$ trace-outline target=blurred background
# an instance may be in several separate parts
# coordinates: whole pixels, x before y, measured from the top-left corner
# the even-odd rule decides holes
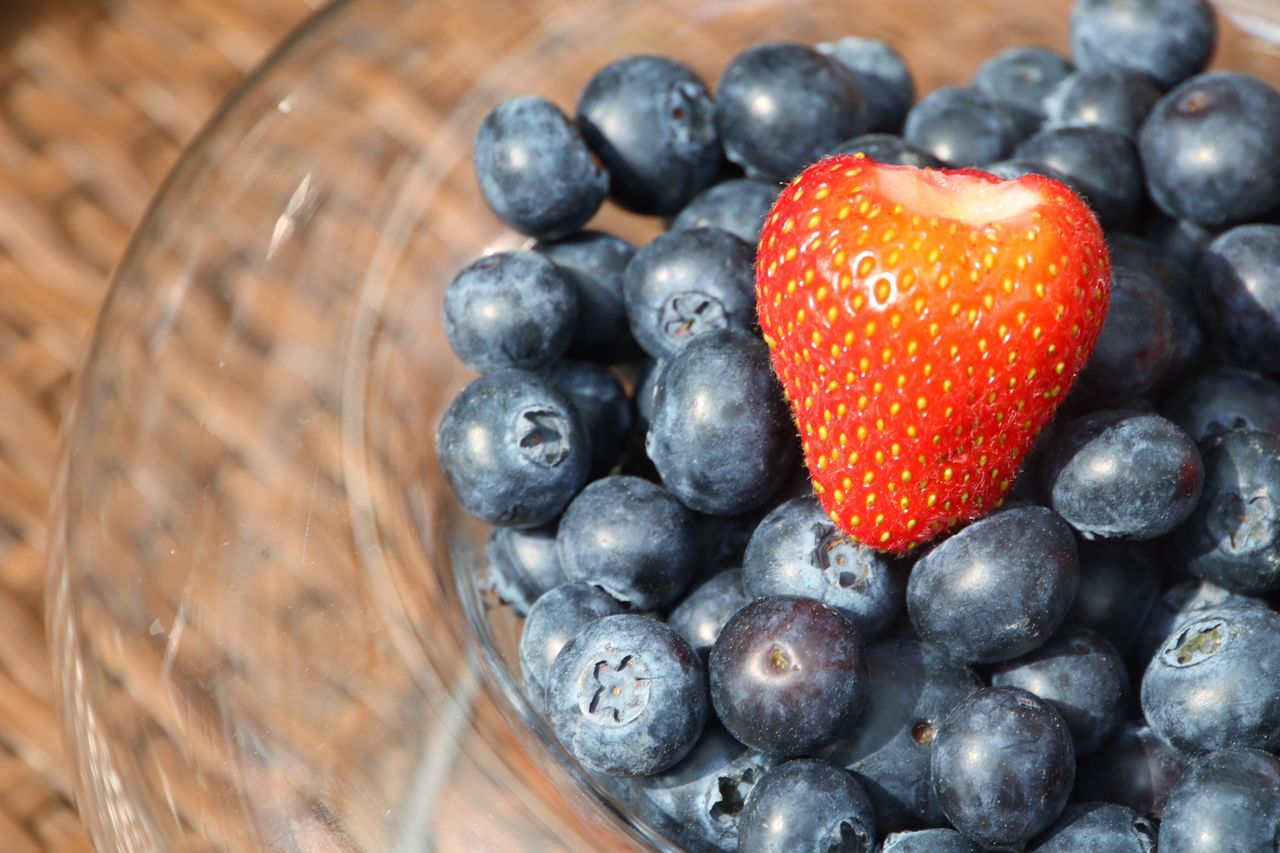
[[[326,0],[0,0],[0,849],[5,853],[90,850],[72,801],[71,776],[56,720],[43,621],[45,522],[49,480],[56,453],[58,427],[113,267],[150,198],[181,150],[225,96],[277,42]]]

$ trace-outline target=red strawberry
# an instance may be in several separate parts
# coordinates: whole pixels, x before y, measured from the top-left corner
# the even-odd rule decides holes
[[[833,521],[854,538],[883,550],[903,553],[949,527],[978,518],[998,506],[1038,432],[1050,419],[1089,357],[1107,311],[1111,268],[1102,231],[1086,203],[1059,182],[1033,175],[1005,183],[979,170],[939,171],[882,165],[857,155],[831,157],[808,168],[782,192],[763,230],[757,258],[757,303],[761,327],[802,437],[814,488]]]

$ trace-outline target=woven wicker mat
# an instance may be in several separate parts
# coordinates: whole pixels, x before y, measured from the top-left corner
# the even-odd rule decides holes
[[[228,91],[290,29],[321,4],[320,0],[0,0],[0,617],[0,851],[88,851],[89,843],[71,801],[69,768],[56,725],[43,624],[43,558],[48,482],[57,447],[57,429],[111,269],[152,193],[183,146]]]

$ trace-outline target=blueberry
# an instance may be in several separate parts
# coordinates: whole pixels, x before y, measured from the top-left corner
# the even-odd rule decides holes
[[[1088,202],[1104,226],[1126,221],[1134,215],[1143,196],[1143,173],[1130,140],[1113,131],[1090,127],[1071,127],[1040,131],[1018,145],[1014,152],[1016,158],[1041,163],[1063,176]]]
[[[463,508],[487,523],[518,527],[535,527],[554,520],[586,481],[590,462],[590,444],[572,402],[537,375],[514,370],[489,374],[472,382],[451,402],[442,419],[436,437],[436,449],[440,467]]]
[[[1125,267],[1114,267],[1109,309],[1091,356],[1080,376],[1079,391],[1093,402],[1114,403],[1145,394],[1156,386],[1171,368],[1177,353],[1176,331],[1169,300],[1159,286],[1145,273]]]
[[[1185,430],[1198,443],[1232,430],[1258,430],[1280,434],[1280,385],[1262,375],[1241,369],[1224,367],[1207,369],[1189,378],[1170,394],[1162,406],[1162,413]]]
[[[600,617],[581,628],[559,652],[548,676],[546,705],[552,728],[563,746],[588,769],[613,776],[651,775],[669,768],[690,752],[700,735],[707,716],[705,671],[698,657],[686,641],[661,621],[635,613]]]
[[[597,585],[618,600],[644,611],[670,604],[687,587],[698,567],[693,514],[659,485],[632,476],[611,476],[591,483],[572,501],[561,520],[557,540],[564,573],[573,581]]]
[[[977,662],[994,662],[1014,658],[1042,644],[1062,623],[1074,597],[1078,581],[1077,548],[1069,527],[1049,509],[1031,506],[1005,510],[974,522],[932,549],[915,564],[908,581],[907,602],[910,619],[921,639],[960,659]]]
[[[1139,134],[1139,149],[1151,198],[1168,215],[1208,226],[1221,226],[1250,220],[1274,208],[1280,200],[1280,161],[1273,154],[1280,146],[1280,93],[1257,78],[1228,72],[1217,72],[1194,77],[1167,94],[1152,110]]]
[[[891,46],[881,41],[853,36],[848,36],[833,42],[817,44],[817,50],[836,60],[852,73],[857,82],[864,99],[868,130],[894,132],[899,130],[915,98],[915,87],[910,70],[902,56]]]
[[[709,652],[724,626],[733,615],[750,601],[745,589],[741,570],[729,570],[720,572],[696,588],[683,599],[668,617],[668,624],[689,642],[696,652],[705,657]]]
[[[981,853],[981,849],[958,832],[950,829],[929,829],[895,833],[886,837],[880,853]]]
[[[1216,237],[1219,229],[1211,229],[1184,219],[1173,218],[1154,208],[1148,208],[1140,222],[1140,236],[1159,248],[1167,258],[1188,270],[1196,270],[1205,247]]]
[[[522,626],[519,643],[519,655],[522,677],[529,696],[539,710],[543,707],[547,678],[556,657],[564,646],[583,626],[599,617],[621,613],[623,605],[598,588],[585,584],[564,584],[546,593],[534,602]]]
[[[931,93],[914,106],[908,115],[903,135],[909,143],[952,166],[980,166],[1002,160],[1010,154],[1019,141],[1033,131],[1034,119],[1028,121],[1027,115],[1014,106],[997,101],[972,87],[943,87]]]
[[[640,351],[630,332],[623,293],[623,272],[635,253],[635,247],[623,240],[602,232],[585,231],[555,242],[537,244],[533,249],[554,263],[575,291],[579,308],[577,323],[566,354],[574,357],[609,363],[627,362],[638,358]]]
[[[490,570],[495,591],[502,601],[510,605],[518,615],[525,616],[535,600],[545,593],[568,582],[560,563],[556,541],[556,523],[536,528],[522,529],[499,527],[491,530],[486,547],[486,560]]]
[[[1015,47],[1001,52],[989,59],[979,68],[974,80],[975,86],[990,97],[1043,117],[1045,99],[1055,86],[1075,70],[1069,61],[1051,51],[1038,47]]]
[[[1152,853],[1155,849],[1157,828],[1154,822],[1123,805],[1099,802],[1089,802],[1069,805],[1060,818],[1029,848],[1036,853]]]
[[[1280,349],[1275,345],[1280,333],[1280,225],[1248,225],[1232,229],[1210,243],[1203,255],[1198,278],[1198,293],[1212,340],[1236,365],[1266,373],[1280,373]],[[1280,138],[1275,149],[1280,150]]]
[[[1061,715],[1051,706],[1021,688],[980,688],[956,705],[937,730],[931,765],[931,778],[944,813],[954,826],[973,841],[988,847],[1019,847],[1048,826],[1063,812],[1076,771],[1070,735]]]
[[[682,849],[700,851],[722,851],[729,853],[738,849],[738,823],[746,798],[758,780],[774,766],[774,760],[758,752],[746,749],[716,724],[709,722],[695,747],[686,757],[667,771],[637,781],[646,799],[645,816],[657,811],[657,822]]]
[[[590,477],[594,478],[606,475],[618,460],[626,443],[630,430],[632,413],[630,401],[617,377],[605,367],[593,362],[567,360],[556,363],[547,374],[547,380],[570,399],[578,413],[584,428],[590,437],[591,453],[591,468]]]
[[[1124,542],[1085,542],[1079,548],[1080,579],[1077,592],[1066,621],[1097,632],[1111,642],[1121,654],[1128,654],[1136,642],[1143,624],[1160,596],[1160,581],[1158,569],[1151,555],[1141,545]]]
[[[1160,817],[1169,792],[1185,770],[1188,757],[1163,741],[1146,725],[1135,723],[1125,726],[1095,753],[1082,759],[1076,779],[1076,793],[1082,800],[1102,800],[1127,806],[1139,814]]]
[[[1267,607],[1261,599],[1234,593],[1202,581],[1191,580],[1177,584],[1159,598],[1142,624],[1131,660],[1144,670],[1162,645],[1181,624],[1198,617],[1204,611],[1224,606],[1246,606]]]
[[[1280,529],[1280,435],[1258,431],[1232,430],[1213,439],[1204,447],[1205,483],[1202,498],[1195,511],[1175,535],[1175,550],[1190,573],[1213,584],[1239,593],[1254,594],[1280,589],[1280,551],[1276,545]]]
[[[744,168],[750,177],[786,182],[838,143],[869,130],[862,94],[854,76],[843,64],[807,46],[788,42],[756,44],[736,56],[723,74],[716,93],[716,124],[728,159]]]
[[[654,399],[652,423],[646,437],[646,448],[666,487],[684,503],[699,512],[721,515],[739,514],[764,503],[788,475],[797,451],[793,426],[772,371],[767,350],[761,339],[743,333],[722,331],[698,336],[669,360],[659,377]]]
[[[982,685],[967,665],[923,643],[907,639],[889,639],[870,645],[867,656],[869,677],[866,708],[849,732],[822,752],[822,758],[850,769],[873,803],[880,831],[942,824],[945,819],[929,780],[929,766],[936,729],[959,701]]]
[[[1167,89],[1204,68],[1212,54],[1217,34],[1213,12],[1206,0],[1075,0],[1071,18],[1071,45],[1076,62],[1085,70],[1109,67],[1127,68],[1150,75],[1158,84]]]
[[[1161,375],[1155,390],[1169,386],[1199,366],[1205,341],[1205,334],[1198,318],[1191,274],[1177,261],[1152,243],[1128,235],[1120,234],[1109,238],[1113,268],[1133,270],[1160,287],[1170,312],[1174,346],[1170,364]],[[1122,275],[1122,281],[1130,278]]]
[[[776,495],[761,507],[743,514],[727,516],[715,516],[698,513],[697,518],[699,545],[702,573],[708,577],[726,569],[741,571],[746,548],[752,534],[762,519],[772,507]]]
[[[505,369],[538,370],[553,363],[568,347],[578,316],[579,306],[573,288],[549,261],[532,252],[516,251],[488,255],[467,266],[452,281],[446,290],[444,304],[444,329],[452,349],[468,367],[481,372],[491,372]]]
[[[1280,761],[1275,756],[1247,749],[1227,749],[1205,756],[1187,771],[1169,796],[1159,833],[1159,848],[1168,853],[1249,853],[1274,849],[1280,833]]]
[[[1160,89],[1150,77],[1142,73],[1118,67],[1107,66],[1076,72],[1065,78],[1049,93],[1044,102],[1047,128],[1086,127],[1107,129],[1133,141],[1150,110],[1162,95]]]
[[[671,216],[700,191],[715,182],[719,169],[721,152],[715,126],[715,105],[704,83],[689,67],[660,56],[632,56],[613,62],[597,72],[586,85],[577,104],[577,119],[585,140],[610,173],[610,195],[625,208],[641,213]]]
[[[942,161],[908,142],[900,136],[884,133],[873,133],[859,136],[843,142],[830,151],[828,155],[845,154],[864,154],[867,158],[883,164],[912,166],[920,168],[942,168]]]
[[[764,222],[778,195],[778,185],[743,178],[730,180],[713,186],[697,195],[680,211],[671,224],[672,231],[700,228],[717,228],[728,232],[753,247],[758,243]]]
[[[817,599],[842,612],[856,625],[864,639],[871,640],[883,634],[900,613],[904,595],[905,570],[894,566],[886,556],[851,539],[833,524],[814,496],[793,499],[782,504],[765,517],[750,539],[744,561],[744,581],[753,598],[770,595],[798,595]]]
[[[714,228],[696,228],[670,232],[658,237],[639,251],[625,271],[624,290],[630,327],[641,347],[653,358],[667,358],[696,337],[712,331],[726,329],[750,330],[755,323],[754,247],[725,231]]]
[[[995,666],[991,678],[992,686],[1022,688],[1046,701],[1060,712],[1071,734],[1077,757],[1094,752],[1115,732],[1123,721],[1128,700],[1128,676],[1119,653],[1106,639],[1086,628],[1067,625],[1044,645],[1021,657]]]
[[[609,176],[592,155],[577,129],[555,105],[543,98],[528,96],[505,101],[486,116],[476,134],[474,160],[480,190],[492,210],[510,227],[543,240],[563,237],[581,228],[597,211],[609,190]]]
[[[710,653],[709,670],[712,703],[722,724],[741,742],[768,755],[791,756],[808,754],[847,729],[862,709],[867,679],[867,667],[862,640],[853,624],[839,612],[811,599],[779,596],[757,599],[738,611],[723,628]]]
[[[854,779],[844,770],[819,760],[801,759],[781,764],[764,775],[748,794],[739,822],[739,850],[743,853],[789,853],[802,850],[843,851],[850,853],[868,853],[875,849],[874,814],[865,793]]]
[[[1085,537],[1149,539],[1168,533],[1189,517],[1200,497],[1203,478],[1202,458],[1192,439],[1175,424],[1157,415],[1104,409],[1066,423],[1047,458],[1045,476],[1053,508]]]
[[[1179,624],[1153,658],[1142,680],[1141,703],[1148,724],[1163,738],[1183,751],[1200,752],[1237,746],[1273,750],[1280,746],[1280,615],[1263,607],[1229,606],[1202,611],[1197,617]]]

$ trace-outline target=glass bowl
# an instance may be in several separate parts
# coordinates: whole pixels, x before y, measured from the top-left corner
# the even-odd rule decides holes
[[[822,0],[354,0],[336,3],[288,40],[211,122],[168,178],[117,271],[68,424],[51,512],[49,632],[82,813],[98,849],[116,851],[416,851],[426,849],[623,849],[657,843],[656,837],[561,753],[521,696],[514,653],[519,624],[476,585],[486,530],[463,514],[441,479],[432,441],[440,412],[470,377],[446,347],[440,324],[443,289],[458,268],[483,253],[524,243],[490,214],[477,191],[468,153],[479,119],[505,97],[536,92],[571,110],[578,90],[597,67],[629,53],[661,52],[683,60],[712,82],[735,52],[755,41],[786,38],[813,43],[849,33],[884,38],[908,56],[921,91],[968,79],[985,56],[1027,41],[1065,50],[1066,0]],[[1270,3],[1240,0],[1251,36],[1229,24],[1216,63],[1280,81],[1280,64],[1264,42]],[[607,207],[593,224],[638,243],[657,233],[658,224]]]

